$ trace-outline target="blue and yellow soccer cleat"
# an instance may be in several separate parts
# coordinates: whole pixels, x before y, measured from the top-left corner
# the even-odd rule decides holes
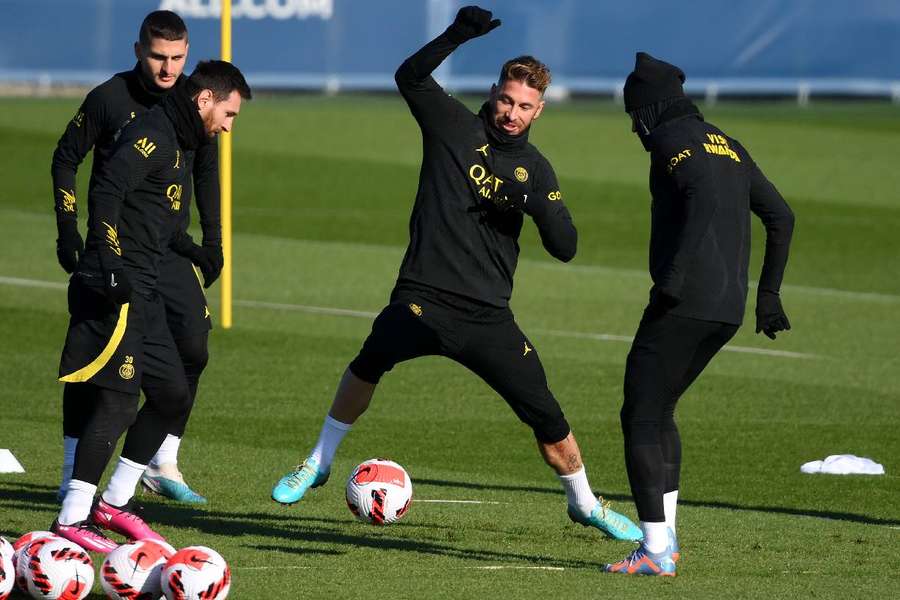
[[[193,490],[186,484],[182,475],[175,464],[163,464],[156,467],[148,466],[141,478],[141,482],[144,488],[152,492],[179,502],[191,504],[206,504],[208,499]]]
[[[667,528],[668,534],[669,545],[671,549],[673,561],[677,563],[680,558],[680,551],[676,535],[672,528]]]
[[[330,475],[330,471],[320,472],[316,461],[307,459],[302,465],[298,465],[295,470],[282,477],[272,490],[271,498],[276,502],[289,505],[300,501],[308,489],[325,485]]]
[[[676,573],[676,566],[672,554],[672,547],[668,546],[665,551],[658,553],[652,553],[642,544],[623,560],[613,564],[606,564],[604,568],[606,572],[630,575],[669,576],[675,577]]]
[[[568,516],[574,522],[586,526],[595,527],[608,537],[618,540],[627,541],[640,541],[643,537],[642,530],[627,517],[610,509],[610,502],[604,500],[602,496],[600,496],[589,517],[585,518],[575,513],[572,507],[568,507]]]

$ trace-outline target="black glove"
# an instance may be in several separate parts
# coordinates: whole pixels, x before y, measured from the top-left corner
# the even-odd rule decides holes
[[[791,329],[790,323],[786,314],[782,306],[779,294],[775,292],[763,290],[759,290],[757,294],[756,315],[756,334],[762,332],[771,339],[775,340],[777,332]]]
[[[510,178],[506,178],[499,190],[495,202],[496,207],[504,212],[510,210],[518,210],[529,215],[533,215],[537,207],[537,202],[534,198],[529,204],[529,197],[530,191],[528,187],[514,179]]]
[[[202,246],[192,243],[188,248],[183,249],[182,254],[191,260],[191,262],[199,268],[204,278],[204,287],[208,289],[219,276],[224,265],[224,259],[221,246],[217,244],[204,245]]]
[[[468,40],[476,38],[486,34],[502,24],[499,19],[492,19],[492,12],[476,6],[466,6],[459,10],[453,23],[448,29],[448,33],[452,40],[460,44]]]
[[[77,229],[77,221],[73,220],[59,220],[57,223],[58,230],[57,247],[56,251],[59,264],[68,273],[74,272],[77,267],[78,261],[84,250],[84,243],[82,238]]]
[[[109,300],[116,304],[124,304],[130,302],[133,290],[130,281],[122,268],[103,271],[104,283],[104,293]]]

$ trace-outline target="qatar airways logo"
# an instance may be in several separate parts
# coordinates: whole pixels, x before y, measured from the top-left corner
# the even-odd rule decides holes
[[[231,0],[231,13],[233,18],[244,18],[258,20],[269,18],[278,20],[301,19],[316,17],[326,20],[332,18],[334,0]],[[172,10],[184,18],[217,19],[221,17],[221,0],[161,0],[159,10]]]

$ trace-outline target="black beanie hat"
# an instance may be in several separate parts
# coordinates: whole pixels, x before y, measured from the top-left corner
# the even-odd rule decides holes
[[[626,112],[671,98],[685,96],[682,85],[685,80],[685,75],[681,69],[669,63],[659,60],[644,52],[637,52],[634,71],[628,75],[624,88],[624,99]]]

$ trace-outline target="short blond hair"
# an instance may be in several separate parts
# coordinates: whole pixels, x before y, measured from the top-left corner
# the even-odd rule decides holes
[[[551,82],[551,74],[549,68],[543,63],[534,57],[529,55],[524,55],[512,59],[506,62],[500,70],[499,84],[501,85],[507,81],[518,81],[538,90],[542,95]]]

